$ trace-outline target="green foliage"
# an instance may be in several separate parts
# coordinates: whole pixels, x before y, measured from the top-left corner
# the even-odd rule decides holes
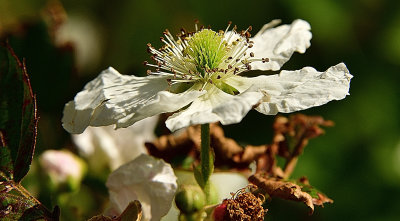
[[[25,67],[13,53],[9,46],[1,47],[0,62],[0,98],[1,102],[0,117],[0,128],[2,135],[2,146],[7,150],[2,150],[1,153],[5,160],[2,160],[0,166],[5,168],[5,176],[1,177],[2,181],[9,180],[13,180],[18,183],[25,176],[29,169],[32,159],[36,141],[37,116],[36,109],[36,99],[33,94],[31,89],[29,79]]]
[[[20,182],[29,170],[35,148],[37,131],[37,120],[36,99],[33,93],[25,66],[17,57],[7,42],[1,45],[0,50],[0,137],[0,161],[0,216],[8,220],[35,220],[40,219],[53,220],[57,220],[58,214],[57,208],[53,213],[50,212],[24,189],[20,184]]]

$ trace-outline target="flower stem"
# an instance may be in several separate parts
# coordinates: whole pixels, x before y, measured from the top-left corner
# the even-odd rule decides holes
[[[207,202],[210,203],[211,197],[211,185],[209,179],[214,169],[214,158],[213,153],[210,146],[210,126],[207,122],[207,124],[202,124],[201,127],[201,153],[200,157],[201,163],[200,162],[201,168],[200,167],[202,182],[200,185],[205,193]]]

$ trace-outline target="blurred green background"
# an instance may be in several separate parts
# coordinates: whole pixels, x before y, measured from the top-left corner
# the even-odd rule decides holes
[[[2,38],[8,37],[18,56],[25,58],[34,91],[37,95],[40,116],[37,154],[47,149],[73,148],[69,135],[62,129],[60,121],[64,105],[90,80],[110,65],[123,74],[145,75],[146,69],[141,63],[149,58],[145,44],[150,43],[157,47],[161,46],[159,38],[166,27],[174,34],[182,27],[193,31],[195,18],[206,26],[210,25],[213,29],[225,29],[229,20],[243,30],[252,24],[254,34],[266,23],[279,17],[286,25],[299,17],[311,23],[313,37],[310,47],[305,54],[295,54],[283,69],[292,70],[310,66],[322,71],[343,61],[354,76],[351,83],[350,96],[341,101],[335,101],[323,106],[304,111],[305,114],[318,115],[335,122],[335,126],[326,130],[326,135],[311,141],[295,170],[294,177],[307,176],[312,184],[334,199],[334,203],[318,209],[309,217],[307,208],[302,204],[275,200],[270,205],[266,220],[400,220],[400,88],[400,0],[275,0],[253,1],[223,0],[173,0],[169,1],[131,0],[110,1],[106,0],[0,0],[0,34]],[[255,144],[270,143],[273,118],[251,111],[242,123],[225,127],[227,135],[243,143]],[[96,208],[89,198],[87,203],[94,214],[101,212],[101,208]],[[83,188],[99,188],[107,198],[105,187],[92,187],[90,179]]]

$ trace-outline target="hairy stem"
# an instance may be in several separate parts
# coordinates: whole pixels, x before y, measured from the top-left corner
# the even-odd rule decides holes
[[[211,186],[209,179],[214,169],[214,163],[213,154],[210,145],[210,126],[207,122],[207,124],[202,124],[201,127],[201,153],[200,157],[201,163],[201,173],[202,177],[203,185],[199,185],[203,188],[203,190],[206,196],[207,202],[210,202],[211,188],[210,190]]]

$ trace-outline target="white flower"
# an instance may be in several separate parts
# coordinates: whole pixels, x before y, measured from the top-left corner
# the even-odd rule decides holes
[[[177,187],[176,177],[171,166],[162,160],[157,159],[145,154],[143,154],[132,161],[122,166],[109,175],[106,185],[110,195],[111,207],[108,212],[108,215],[119,215],[127,206],[132,201],[139,200],[142,205],[143,215],[143,221],[149,221],[147,220],[157,221],[168,212],[171,206]]]
[[[90,127],[81,134],[77,135],[72,135],[73,140],[77,147],[81,155],[88,159],[89,166],[94,171],[100,173],[109,170],[113,171],[114,170],[123,164],[132,160],[143,153],[147,153],[146,149],[144,145],[146,141],[152,141],[155,137],[154,131],[159,117],[154,116],[143,120],[127,128],[123,128],[115,131],[112,126],[104,127]]]
[[[254,106],[257,111],[269,115],[296,111],[324,104],[330,101],[343,99],[348,93],[351,76],[343,63],[333,66],[323,73],[309,67],[294,71],[283,71],[275,75],[264,75],[252,78],[243,76],[247,70],[279,70],[294,52],[304,53],[309,46],[311,37],[310,26],[306,21],[296,20],[290,25],[283,25],[275,27],[279,21],[275,20],[263,27],[253,38],[249,37],[248,31],[237,32],[236,27],[229,31],[229,25],[225,32],[215,32],[209,29],[201,29],[192,34],[182,30],[182,34],[176,40],[168,31],[164,32],[165,38],[161,39],[166,45],[157,51],[149,44],[149,50],[155,63],[147,65],[156,67],[154,72],[148,71],[149,77],[140,77],[121,75],[111,67],[104,71],[95,79],[87,84],[81,92],[77,94],[73,101],[67,103],[64,110],[63,125],[66,130],[72,133],[81,133],[88,126],[116,125],[117,128],[129,126],[138,121],[157,114],[168,112],[175,112],[166,122],[167,127],[173,131],[194,124],[201,124],[219,121],[223,124],[238,123]]]

